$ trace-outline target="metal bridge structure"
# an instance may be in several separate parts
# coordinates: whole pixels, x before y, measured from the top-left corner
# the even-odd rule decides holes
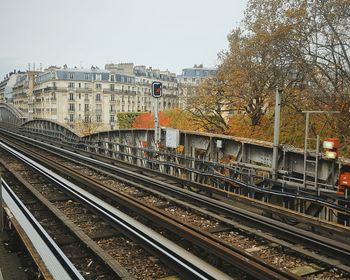
[[[189,131],[180,131],[164,128],[160,131],[160,142],[156,144],[154,129],[124,129],[100,132],[85,136],[79,135],[68,126],[45,119],[26,120],[22,113],[10,105],[2,103],[0,107],[0,126],[7,129],[46,141],[56,142],[104,156],[122,160],[137,165],[168,173],[192,181],[216,186],[225,189],[232,187],[232,180],[236,180],[265,189],[273,189],[277,187],[281,189],[289,188],[297,192],[304,189],[319,195],[323,193],[336,193],[336,180],[342,168],[347,168],[348,164],[344,161],[325,159],[319,156],[314,158],[317,163],[317,178],[309,177],[305,186],[304,150],[285,145],[279,145],[278,149],[277,172],[277,180],[272,180],[272,169],[273,143],[229,136]],[[176,145],[170,145],[167,143],[176,141]]]
[[[14,107],[6,103],[1,103],[0,101],[0,122],[2,127],[17,128],[22,124],[24,123],[26,119],[21,111]]]

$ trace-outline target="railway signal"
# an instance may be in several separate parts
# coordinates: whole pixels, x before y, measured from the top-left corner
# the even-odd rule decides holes
[[[158,82],[153,82],[152,85],[152,96],[155,98],[160,98],[162,95],[162,83]]]
[[[155,142],[155,146],[157,150],[159,144],[160,138],[160,133],[158,115],[159,108],[159,104],[158,97],[159,99],[162,95],[162,83],[156,81],[152,83],[152,95],[155,99],[156,97],[155,106],[154,122],[155,124],[155,138],[154,136]]]

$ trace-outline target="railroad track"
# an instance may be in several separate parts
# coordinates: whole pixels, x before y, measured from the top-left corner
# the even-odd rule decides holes
[[[39,256],[35,256],[38,266],[40,266],[44,277],[51,279],[71,279],[82,280],[84,279],[81,274],[66,256],[61,249],[52,238],[45,230],[38,221],[25,206],[23,202],[15,193],[3,179],[2,182],[2,195],[6,209],[11,215],[10,221],[20,223],[21,227],[16,224],[17,229],[23,236],[30,232],[31,236],[31,240],[30,245],[36,248]],[[51,261],[44,262],[45,264],[40,263],[44,258],[44,256]]]
[[[169,264],[172,268],[176,269],[179,275],[189,279],[230,279],[229,277],[181,248],[155,232],[149,229],[120,211],[75,185],[58,175],[30,159],[12,150],[25,163],[31,166],[36,172],[40,172],[40,175],[35,175],[32,170],[26,175],[35,180],[35,185],[50,184],[54,183],[65,189],[65,196],[68,193],[80,202],[72,208],[82,207],[87,204],[90,210],[103,216],[103,220],[113,221],[113,227],[117,227],[119,233],[114,233],[117,237],[121,232],[143,243],[143,246],[149,248],[158,255],[162,255],[162,262]],[[87,265],[95,273],[84,273],[84,275],[93,275],[91,279],[98,279],[95,274],[99,269],[90,265],[96,263],[91,260]],[[115,274],[110,271],[105,273],[99,272],[98,275],[115,275],[100,279],[118,279]],[[71,198],[59,198],[69,202],[60,207],[69,207],[72,202]],[[79,210],[74,215],[83,215],[87,210]],[[66,231],[60,230],[56,238],[57,238]],[[48,216],[44,218],[51,224],[51,220]],[[27,203],[31,204],[33,198],[29,198]],[[41,192],[48,192],[48,187]],[[51,183],[47,182],[46,177],[50,179]],[[57,195],[57,189],[52,193]],[[60,209],[64,212],[70,210]],[[76,259],[74,252],[72,258]],[[25,198],[21,191],[21,197]],[[58,200],[55,196],[52,200]],[[103,264],[99,263],[98,268]],[[145,268],[141,266],[141,271]],[[41,197],[40,202],[44,199]],[[66,240],[67,236],[62,239]],[[98,221],[94,221],[98,225]],[[87,220],[87,217],[82,220]],[[17,177],[24,178],[17,175]],[[38,194],[36,198],[40,197]]]
[[[43,146],[54,147],[59,147],[87,157],[95,159],[99,162],[109,163],[135,172],[147,175],[149,177],[176,185],[183,188],[190,188],[207,196],[236,205],[251,212],[266,216],[315,233],[331,239],[350,244],[350,228],[348,227],[318,219],[284,207],[280,207],[268,202],[260,201],[260,199],[250,198],[240,194],[240,190],[248,188],[254,188],[254,186],[245,184],[237,180],[226,178],[222,176],[214,174],[206,174],[213,180],[217,181],[221,185],[225,183],[226,187],[220,188],[182,179],[181,176],[175,176],[137,165],[124,160],[129,158],[128,154],[119,151],[117,155],[112,151],[103,149],[104,153],[100,155],[98,146],[95,152],[88,150],[84,143],[79,145],[68,142],[57,141],[45,139],[40,141],[42,134],[38,133],[34,135],[39,141],[24,137],[30,141],[35,141]],[[328,211],[334,211],[339,215],[349,215],[349,211],[347,207],[331,205],[325,201],[321,201],[317,198],[304,195],[299,202],[308,201],[330,207]],[[177,167],[172,163],[166,163],[157,161],[155,157],[151,167],[165,164],[164,168],[172,168]],[[296,199],[295,194],[290,193],[290,196]],[[142,161],[142,157],[136,157],[138,161]],[[264,191],[270,191],[261,189],[257,192]],[[288,199],[288,193],[284,198]],[[5,133],[10,133],[1,129]],[[29,137],[34,137],[31,133]],[[122,160],[123,156],[127,158]],[[51,142],[51,145],[46,144]],[[154,154],[154,151],[149,151]]]
[[[222,259],[223,259],[232,265],[233,264],[240,269],[249,274],[253,276],[257,279],[297,279],[298,277],[292,275],[286,272],[280,271],[272,266],[268,265],[253,257],[246,253],[242,255],[237,253],[232,250],[228,250],[228,248],[214,242],[207,237],[203,236],[197,232],[191,231],[188,227],[186,234],[186,238],[192,242],[199,246],[208,246],[211,252],[214,254],[222,255]],[[174,221],[171,230],[180,233],[179,229],[185,225],[176,226]],[[37,164],[28,159],[24,159],[32,165],[33,168]],[[17,153],[19,152],[11,151],[23,160],[25,157]],[[186,258],[191,259],[190,262],[192,266],[195,259],[197,259],[192,256]],[[84,190],[80,190],[73,195],[77,196],[81,196],[82,191]],[[103,201],[96,198],[94,198],[95,202],[97,200],[99,201],[99,205],[103,204]],[[211,279],[223,279],[223,274],[219,278],[216,276]],[[4,145],[1,145],[9,151],[12,150]],[[211,267],[210,265],[206,264],[205,267],[207,267],[205,270]],[[152,218],[155,218],[154,212]],[[146,210],[143,207],[142,211]],[[123,203],[129,203],[129,201]],[[184,234],[182,230],[181,234]],[[170,247],[168,245],[164,247]],[[138,227],[141,228],[140,224]],[[83,203],[87,203],[86,201]],[[164,217],[163,222],[164,224]]]
[[[159,185],[162,185],[163,192],[165,187],[171,189],[167,191],[171,191],[173,196],[174,195],[178,196],[180,195],[182,199],[186,199],[188,201],[195,202],[203,207],[204,203],[205,203],[207,209],[213,208],[210,210],[217,212],[221,212],[222,215],[223,208],[225,210],[226,214],[226,216],[231,216],[233,212],[232,211],[232,207],[223,204],[216,201],[213,203],[216,205],[216,209],[214,206],[210,205],[210,199],[206,198],[203,198],[202,196],[195,194],[191,192],[184,192],[183,190],[179,190],[171,186],[165,184],[161,184],[155,180],[147,178],[147,177],[141,175],[137,175],[134,173],[126,172],[115,167],[111,166],[108,166],[109,170],[113,170],[114,175],[118,171],[118,175],[124,177],[129,176],[128,183],[135,185],[135,181],[141,182],[144,184],[148,185],[152,185],[153,188],[158,187],[156,188],[160,189]],[[299,253],[305,253],[310,257],[315,257],[315,254],[308,252],[303,248],[299,248]],[[104,170],[105,168],[106,170],[107,166],[106,164],[102,164],[98,162],[91,159],[84,159],[91,162],[95,165],[99,164],[100,165],[104,166]],[[240,225],[234,224],[233,226],[231,222],[232,229],[233,228],[235,227],[241,230],[247,230],[247,227]],[[339,263],[334,263],[331,265],[334,265],[341,269],[345,270],[348,268]],[[284,241],[279,243],[284,243],[283,245],[288,248],[291,249],[291,244],[287,244],[288,243]],[[271,222],[267,219],[265,219],[265,227],[272,227],[270,226],[272,225],[267,222]],[[69,170],[61,171],[64,173],[68,173],[70,177],[74,177],[73,173],[69,173]],[[258,217],[254,217],[253,221],[255,222],[259,222]],[[276,238],[270,236],[268,239],[272,240],[277,241]],[[321,258],[323,262],[326,261],[332,261],[326,258]],[[222,221],[223,222],[228,222],[226,217],[225,219],[217,219]],[[255,230],[255,233],[250,229],[251,233],[252,233],[259,235]],[[149,215],[148,219],[151,219],[155,217],[150,216]],[[286,274],[286,277],[293,277],[293,276]],[[248,215],[249,217],[249,213],[243,213],[243,215]],[[260,238],[265,237],[267,237],[260,234]],[[78,161],[82,161],[82,157],[80,157]],[[91,181],[90,183],[85,183],[88,185],[92,185]],[[150,190],[146,190],[144,186],[143,189],[144,190],[148,192]],[[140,197],[145,196],[144,194],[140,196],[140,193],[138,196]],[[111,195],[111,192],[107,192],[108,195]],[[299,237],[299,239],[304,239],[304,237]],[[190,207],[187,203],[186,207]],[[130,204],[130,200],[129,199],[128,204]],[[218,205],[219,203],[220,208],[219,210]],[[131,181],[130,179],[130,175],[132,179]],[[98,187],[101,189],[102,187],[103,186]],[[179,204],[179,201],[175,202]],[[217,218],[220,218],[220,216],[217,216]],[[221,239],[222,237],[224,235],[221,235]],[[276,227],[276,224],[273,225]],[[221,229],[221,233],[223,232]],[[207,234],[208,238],[209,234]],[[343,248],[343,252],[345,251]],[[115,175],[112,176],[116,177]],[[132,210],[135,211],[135,209]],[[242,215],[242,213],[239,214]],[[249,218],[252,219],[252,217]],[[208,246],[208,244],[205,245]],[[196,209],[199,210],[201,209]],[[208,214],[207,212],[206,215]],[[231,223],[226,223],[229,224]]]

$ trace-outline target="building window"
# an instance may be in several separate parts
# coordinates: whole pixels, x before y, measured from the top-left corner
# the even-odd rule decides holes
[[[96,79],[97,81],[101,81],[101,74],[96,74]]]
[[[84,111],[85,112],[89,112],[89,104],[85,104]]]
[[[86,123],[90,122],[90,116],[89,115],[85,115],[84,120],[85,118],[85,122],[88,122]]]
[[[74,93],[69,93],[69,100],[72,100],[70,101],[74,100]]]
[[[70,103],[69,106],[69,111],[75,111],[75,104],[74,103]]]
[[[87,89],[88,89],[88,84],[86,83],[84,83],[84,88]]]
[[[115,90],[115,85],[114,84],[110,84],[110,90],[113,91]]]
[[[100,123],[102,118],[101,119],[101,115],[96,115],[96,122]]]
[[[74,114],[70,114],[69,117],[69,121],[72,122],[74,121]]]
[[[113,94],[112,93],[110,101],[115,101],[115,95]]]
[[[114,115],[110,115],[110,123],[114,123],[115,121],[115,116]]]
[[[79,111],[81,111],[81,104],[77,105],[79,106]]]
[[[115,76],[114,75],[110,75],[110,81],[115,81]]]
[[[96,101],[101,101],[101,94],[96,94]]]
[[[98,83],[96,85],[96,89],[101,89],[102,88],[102,84]]]
[[[70,82],[69,84],[68,82],[68,88],[74,88],[75,87],[74,83]]]
[[[102,104],[96,104],[95,109],[96,107],[96,113],[102,113]]]
[[[84,79],[87,80],[89,80],[89,74],[87,73],[84,74]]]
[[[74,79],[74,73],[69,73],[69,79]]]

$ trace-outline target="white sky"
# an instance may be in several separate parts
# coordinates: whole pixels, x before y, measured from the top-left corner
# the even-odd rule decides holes
[[[133,62],[137,65],[144,65],[163,70],[167,69],[180,75],[182,68],[191,67],[195,64],[203,64],[207,67],[215,66],[217,62],[217,53],[227,48],[227,35],[234,27],[238,26],[242,18],[248,0],[123,0],[0,0],[0,23],[1,29],[0,52],[0,81],[9,72],[15,69],[27,70],[29,62],[39,68],[40,62],[44,68],[53,65],[61,66],[65,64],[69,67],[80,66],[90,68],[92,64],[104,68],[105,63]]]

